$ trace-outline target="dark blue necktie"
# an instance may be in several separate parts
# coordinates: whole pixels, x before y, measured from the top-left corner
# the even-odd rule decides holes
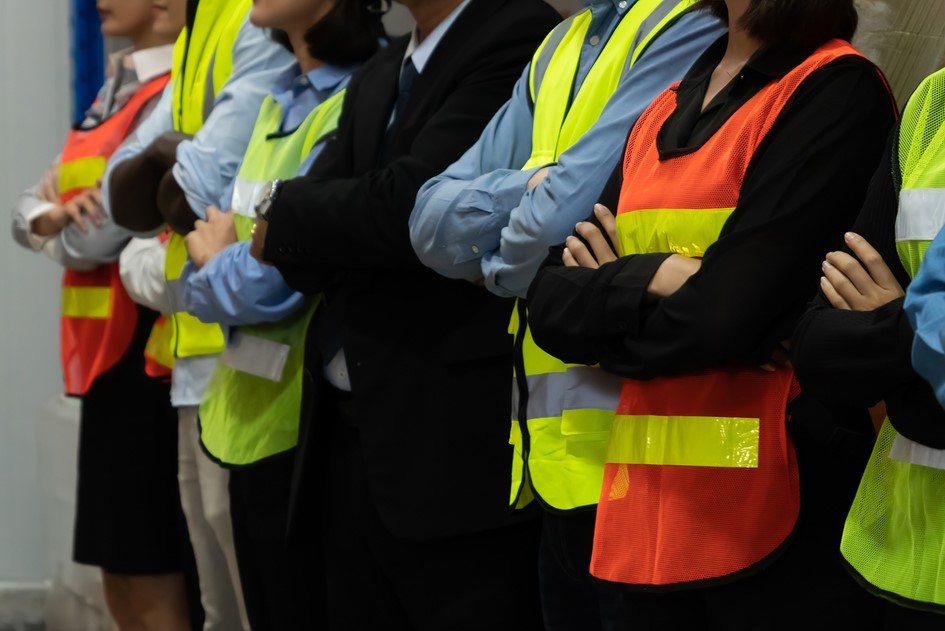
[[[408,58],[405,62],[400,76],[398,96],[394,107],[391,128],[400,123],[404,111],[408,103],[413,85],[419,74],[419,73],[411,58]]]

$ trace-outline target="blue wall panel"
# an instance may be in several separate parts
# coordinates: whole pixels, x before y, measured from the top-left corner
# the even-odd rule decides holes
[[[104,45],[100,27],[100,20],[95,0],[72,0],[72,92],[73,96],[72,115],[74,122],[81,122],[85,112],[94,100],[104,80]]]

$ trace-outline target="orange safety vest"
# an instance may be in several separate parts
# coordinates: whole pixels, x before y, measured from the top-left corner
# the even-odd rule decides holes
[[[787,430],[787,405],[799,392],[791,370],[782,368],[770,373],[749,365],[733,365],[686,375],[624,382],[608,450],[597,518],[591,573],[601,579],[648,588],[679,589],[733,580],[776,559],[794,531],[801,505],[796,454]],[[758,148],[796,90],[811,73],[840,57],[860,54],[850,44],[833,39],[784,77],[769,84],[739,109],[705,145],[692,153],[660,160],[656,136],[676,107],[675,86],[662,94],[639,119],[628,142],[617,220],[622,255],[664,251],[702,258],[737,205],[746,172]]]
[[[60,348],[66,395],[81,396],[88,391],[95,379],[115,365],[129,348],[137,321],[137,307],[127,294],[121,282],[118,263],[114,262],[86,271],[66,269],[62,283],[61,344]],[[59,186],[61,202],[65,203],[96,183],[104,174],[107,161],[129,134],[147,103],[162,92],[169,79],[169,74],[144,84],[127,104],[100,125],[88,130],[76,128],[69,133],[61,156]]]

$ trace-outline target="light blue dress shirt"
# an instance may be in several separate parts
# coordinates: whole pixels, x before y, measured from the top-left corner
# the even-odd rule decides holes
[[[216,255],[201,270],[196,270],[189,260],[182,273],[183,300],[185,309],[200,320],[230,326],[279,321],[287,317],[305,304],[305,296],[289,287],[275,267],[261,264],[250,255],[250,242],[233,243]],[[280,77],[273,89],[272,96],[283,108],[283,118],[279,133],[295,130],[316,107],[345,88],[357,66],[343,68],[325,65],[303,75],[297,65]],[[322,142],[314,146],[299,170],[300,175],[306,173],[326,143]],[[230,208],[233,185],[220,207]]]
[[[904,307],[907,317],[915,333],[912,352],[912,361],[915,369],[932,387],[940,404],[945,408],[945,230],[941,230],[930,246],[915,277],[908,287]]]
[[[234,177],[249,140],[260,105],[278,76],[295,61],[294,56],[269,38],[265,31],[253,26],[246,17],[234,44],[232,74],[217,96],[211,113],[194,139],[179,144],[174,175],[184,191],[193,210],[200,217],[206,217],[206,206],[219,203],[228,184]],[[118,164],[141,153],[158,136],[173,129],[171,89],[167,89],[153,112],[112,156],[104,178],[102,190],[106,218],[104,224],[85,235],[73,228],[67,228],[63,246],[74,249],[74,255],[103,262],[115,260],[133,234],[111,222],[111,201],[108,195],[111,174]],[[171,399],[175,407],[199,405],[208,382],[216,366],[217,355],[177,358],[172,377]]]
[[[681,79],[704,50],[726,32],[723,24],[704,10],[686,14],[656,39],[623,78],[595,125],[551,167],[547,177],[531,191],[526,191],[527,182],[539,168],[520,170],[531,156],[533,119],[528,83],[528,66],[514,87],[512,98],[498,111],[477,142],[457,162],[422,187],[410,220],[411,241],[420,261],[444,276],[472,281],[485,280],[486,287],[498,296],[524,296],[550,246],[564,241],[578,222],[587,218],[625,147],[628,132],[646,107],[671,84]],[[581,52],[572,99],[622,18],[635,3],[631,0],[587,0],[592,19]]]

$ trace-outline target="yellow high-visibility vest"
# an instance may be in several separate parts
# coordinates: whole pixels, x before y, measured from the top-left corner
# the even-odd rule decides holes
[[[840,549],[849,566],[869,590],[910,607],[945,613],[945,491],[945,470],[930,465],[929,453],[941,457],[941,452],[913,442],[897,433],[887,417],[882,427],[846,522]],[[910,277],[914,277],[931,242],[945,224],[945,112],[945,69],[926,78],[911,98],[904,112],[899,131],[899,141],[893,164],[898,164],[902,178],[895,232],[898,255]]]
[[[621,380],[594,367],[568,365],[542,351],[531,338],[524,304],[518,301],[508,329],[515,339],[515,378],[510,442],[513,446],[513,457],[510,504],[518,508],[528,504],[536,495],[546,505],[562,512],[597,505],[602,480],[606,445],[620,393]],[[597,120],[622,79],[649,46],[667,28],[694,5],[693,0],[638,0],[623,17],[572,100],[571,95],[581,51],[592,17],[589,9],[563,22],[550,33],[534,55],[529,74],[529,84],[534,110],[531,156],[523,168],[527,169],[556,162],[562,153],[578,141]]]
[[[212,110],[216,97],[231,75],[233,68],[233,47],[246,16],[252,5],[252,0],[200,0],[192,28],[185,28],[175,44],[171,83],[173,102],[173,120],[175,130],[191,135],[197,133]],[[219,353],[225,344],[219,325],[203,323],[180,308],[180,277],[187,258],[186,246],[182,236],[174,232],[168,241],[165,265],[165,278],[174,312],[171,316],[170,343],[176,358]]]
[[[224,350],[200,407],[199,417],[202,444],[211,457],[226,466],[245,466],[285,452],[297,446],[302,399],[304,346],[310,320],[321,299],[320,295],[307,299],[305,305],[279,322],[233,327]],[[255,222],[255,199],[269,180],[294,178],[314,146],[335,131],[345,95],[343,90],[316,107],[296,130],[289,134],[278,134],[283,116],[282,107],[270,96],[264,101],[234,187],[232,207],[238,239],[242,241],[250,240]]]

